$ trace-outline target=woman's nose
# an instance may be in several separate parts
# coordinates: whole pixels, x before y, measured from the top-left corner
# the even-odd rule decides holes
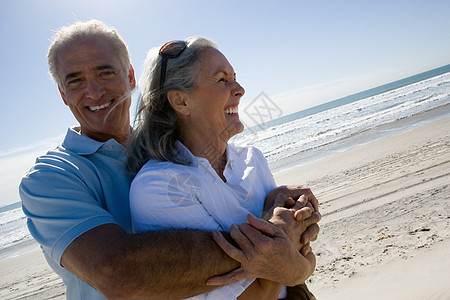
[[[237,82],[234,83],[237,85],[235,89],[233,91],[235,97],[239,97],[239,98],[243,96],[245,93],[245,89]]]

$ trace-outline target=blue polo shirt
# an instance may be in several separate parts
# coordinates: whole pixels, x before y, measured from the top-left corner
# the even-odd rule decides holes
[[[105,299],[102,295],[86,283],[60,266],[61,257],[67,246],[76,238],[87,231],[103,224],[114,223],[119,225],[128,233],[132,233],[131,226],[129,203],[129,190],[132,177],[125,169],[126,155],[126,149],[116,141],[112,139],[104,143],[98,142],[80,134],[70,127],[62,144],[41,157],[37,158],[35,163],[22,179],[19,190],[24,212],[28,218],[27,223],[29,231],[36,241],[40,244],[46,258],[53,270],[61,276],[67,288],[67,299]]]

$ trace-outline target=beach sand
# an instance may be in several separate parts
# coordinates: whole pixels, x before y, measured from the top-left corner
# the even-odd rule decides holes
[[[318,240],[311,245],[317,256],[317,269],[307,284],[319,299],[450,299],[450,206],[450,117],[410,131],[364,145],[319,161],[277,172],[275,177],[278,184],[301,184],[310,186],[321,203],[320,208],[322,214],[321,231]],[[64,287],[60,279],[50,270],[40,250],[0,262],[0,299],[64,299]]]
[[[0,299],[4,300],[31,299],[65,299],[65,288],[60,278],[48,265],[40,249],[38,249],[26,254],[16,257],[0,261]]]
[[[278,172],[275,177],[278,184],[303,184],[310,187],[320,202],[320,209],[323,217],[320,223],[321,231],[318,240],[311,245],[317,256],[317,268],[307,285],[319,299],[450,299],[450,125],[450,117],[425,126],[349,150],[329,158]]]

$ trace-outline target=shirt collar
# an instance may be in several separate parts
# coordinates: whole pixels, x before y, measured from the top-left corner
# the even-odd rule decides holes
[[[175,144],[174,148],[176,152],[176,156],[180,159],[187,162],[189,165],[193,166],[197,166],[198,164],[199,157],[194,156],[187,147],[178,140],[175,143]]]
[[[63,148],[69,149],[73,152],[80,155],[87,155],[92,154],[98,151],[100,147],[108,144],[114,146],[119,145],[120,147],[124,147],[117,142],[117,141],[113,139],[103,142],[96,141],[90,138],[79,133],[79,127],[69,127],[66,135],[62,144]]]

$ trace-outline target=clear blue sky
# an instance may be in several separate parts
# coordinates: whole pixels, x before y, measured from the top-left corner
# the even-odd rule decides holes
[[[204,35],[214,40],[234,67],[240,82],[247,90],[242,102],[250,102],[262,91],[278,104],[285,114],[293,112],[450,63],[450,1],[385,0],[375,1],[223,1],[127,0],[80,0],[76,1],[58,0],[0,0],[0,35],[1,83],[2,91],[0,117],[2,132],[0,146],[0,205],[17,201],[17,174],[23,174],[35,153],[55,143],[70,125],[76,125],[76,121],[59,97],[56,86],[48,74],[46,55],[53,30],[78,20],[98,19],[116,28],[128,44],[132,61],[139,78],[147,50],[172,39],[183,39],[192,35]]]

